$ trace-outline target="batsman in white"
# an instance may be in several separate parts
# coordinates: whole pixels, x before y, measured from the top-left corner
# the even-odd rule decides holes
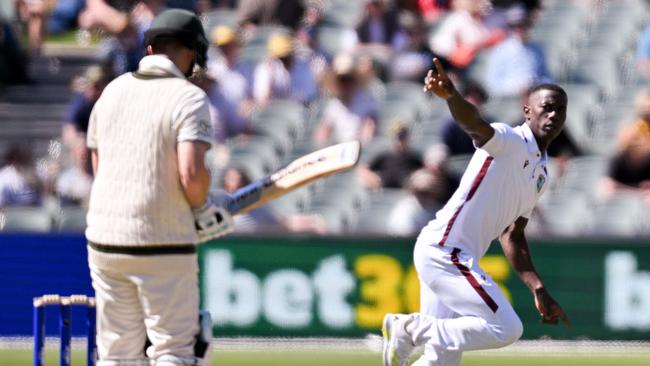
[[[204,155],[211,145],[212,133],[207,98],[204,92],[186,79],[193,71],[195,66],[204,67],[208,44],[201,23],[193,13],[173,8],[158,15],[145,35],[148,55],[141,60],[137,72],[122,75],[108,85],[92,111],[87,138],[95,174],[87,218],[88,258],[97,304],[97,325],[98,365],[199,365],[209,363],[210,325],[201,329],[199,322],[198,266],[196,252],[196,243],[226,234],[232,230],[232,219],[226,210],[216,205],[208,194],[210,176],[204,165]],[[151,344],[144,352],[147,337]]]
[[[486,123],[475,107],[460,96],[438,60],[434,59],[435,70],[430,70],[425,80],[424,91],[432,93],[445,100],[455,120],[469,134],[477,148],[463,176],[459,187],[450,200],[422,230],[414,247],[414,262],[420,280],[421,294],[421,313],[407,314],[386,314],[383,325],[384,348],[383,361],[385,366],[407,366],[409,357],[416,346],[424,344],[424,355],[413,364],[419,366],[459,366],[463,351],[496,348],[508,345],[519,339],[523,331],[522,323],[497,284],[477,265],[493,240],[498,237],[506,257],[533,295],[535,304],[543,323],[557,324],[560,319],[569,327],[570,321],[560,306],[551,296],[533,265],[524,231],[534,206],[548,185],[547,157],[546,149],[562,130],[566,119],[567,95],[562,88],[554,84],[542,84],[531,89],[524,107],[525,123],[514,128],[502,123]]]

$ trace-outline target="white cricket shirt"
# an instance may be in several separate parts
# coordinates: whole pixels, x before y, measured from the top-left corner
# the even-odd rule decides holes
[[[492,123],[495,133],[491,139],[475,152],[461,180],[459,187],[448,202],[422,230],[417,240],[419,244],[434,246],[440,245],[454,247],[470,253],[476,259],[484,255],[492,241],[519,217],[529,218],[532,211],[539,198],[548,185],[547,156],[541,153],[531,130],[527,124],[512,128],[504,123]]]
[[[180,181],[176,144],[183,141],[201,141],[211,144],[212,133],[207,96],[201,89],[190,83],[168,58],[158,55],[142,58],[137,73],[128,73],[119,77],[108,85],[95,105],[91,114],[87,138],[88,148],[97,149],[99,158],[98,170],[92,186],[88,212],[86,236],[89,241],[107,245],[155,245],[196,243],[198,239],[190,206],[185,197]]]

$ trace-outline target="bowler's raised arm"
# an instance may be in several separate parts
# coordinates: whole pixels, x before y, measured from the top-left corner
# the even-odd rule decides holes
[[[431,92],[440,98],[446,100],[449,109],[454,119],[460,126],[473,140],[475,144],[479,147],[486,143],[494,134],[494,131],[490,124],[483,120],[477,108],[472,104],[464,99],[458,92],[446,73],[438,58],[433,59],[435,68],[429,71],[424,81],[424,92]]]

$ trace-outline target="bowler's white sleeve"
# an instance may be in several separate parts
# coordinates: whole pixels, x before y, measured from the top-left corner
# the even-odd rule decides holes
[[[477,147],[489,153],[490,156],[496,157],[505,154],[518,144],[521,138],[509,125],[502,123],[492,123],[491,125],[495,132],[492,138],[486,142],[483,146]]]
[[[172,115],[174,128],[177,132],[177,142],[190,141],[200,141],[212,145],[213,141],[213,129],[209,107],[209,102],[206,94],[197,88],[190,93],[185,94]]]
[[[532,215],[532,213],[534,209],[534,207],[532,208],[523,214],[521,215],[520,216],[528,220],[529,220]]]

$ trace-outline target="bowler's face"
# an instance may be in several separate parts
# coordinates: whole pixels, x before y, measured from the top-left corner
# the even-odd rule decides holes
[[[528,103],[525,107],[526,118],[532,131],[537,138],[550,142],[558,136],[564,126],[566,118],[567,103],[567,99],[565,95],[555,91],[543,89],[537,91],[530,95]]]

